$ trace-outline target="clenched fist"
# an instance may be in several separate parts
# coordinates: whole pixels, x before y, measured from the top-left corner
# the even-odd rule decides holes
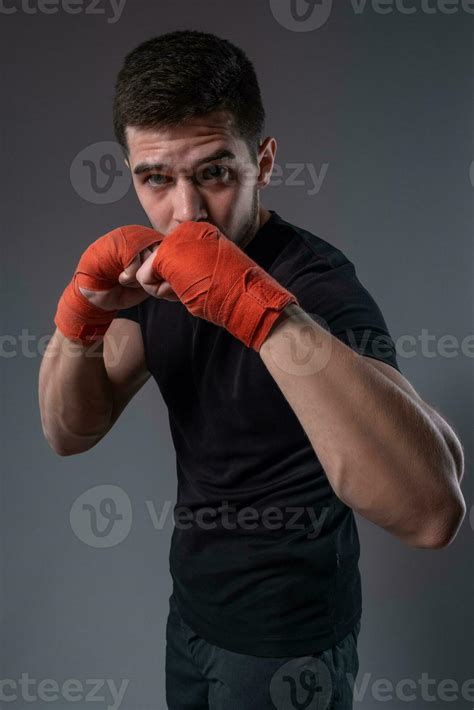
[[[163,295],[162,282],[167,282],[190,313],[225,328],[248,347],[258,351],[281,313],[288,304],[298,304],[297,298],[262,268],[216,227],[210,223],[189,221],[181,224],[170,232],[136,272],[136,279],[149,294],[158,297]]]
[[[117,228],[99,238],[90,245],[81,256],[72,279],[60,297],[54,319],[55,324],[64,335],[72,340],[84,343],[91,343],[103,335],[120,309],[136,305],[146,299],[149,294],[136,279],[136,273],[143,263],[157,248],[163,238],[162,234],[150,228],[137,225],[129,225]],[[176,299],[169,285],[162,280],[162,291],[167,297]]]

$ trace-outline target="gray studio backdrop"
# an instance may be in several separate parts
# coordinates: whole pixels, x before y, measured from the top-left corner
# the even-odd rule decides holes
[[[472,61],[473,3],[442,0],[320,3],[284,0],[186,0],[2,1],[0,15],[3,80],[3,288],[9,303],[3,314],[2,360],[2,625],[1,706],[7,708],[116,708],[142,710],[166,707],[164,691],[165,628],[171,584],[168,555],[176,490],[175,462],[165,406],[153,380],[135,397],[107,437],[89,452],[64,459],[54,454],[42,436],[37,398],[37,381],[42,352],[52,332],[56,303],[88,243],[120,224],[148,223],[117,157],[111,118],[113,85],[125,53],[145,39],[177,28],[211,31],[240,45],[255,63],[268,116],[266,133],[278,139],[275,179],[262,195],[263,205],[341,248],[355,264],[358,275],[380,306],[396,343],[401,370],[422,396],[452,424],[466,449],[466,471],[462,486],[469,510],[456,540],[445,550],[413,550],[357,515],[362,550],[363,610],[357,708],[472,708],[474,704],[472,467],[473,461],[473,224]],[[124,514],[114,533],[101,535],[117,514]],[[109,498],[113,505],[101,517],[100,502]],[[81,512],[84,501],[92,505],[97,517]]]

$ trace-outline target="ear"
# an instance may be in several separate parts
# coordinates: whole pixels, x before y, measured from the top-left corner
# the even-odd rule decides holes
[[[258,155],[259,173],[257,181],[257,187],[262,188],[266,187],[271,179],[277,147],[277,143],[275,138],[270,136],[263,140],[260,146]]]

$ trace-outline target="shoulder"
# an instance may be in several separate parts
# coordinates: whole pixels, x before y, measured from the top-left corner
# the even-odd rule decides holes
[[[343,251],[330,242],[321,237],[316,233],[297,225],[291,223],[279,217],[276,226],[280,231],[285,232],[287,237],[287,247],[281,255],[287,258],[290,257],[298,264],[305,265],[312,268],[316,271],[322,272],[341,267],[347,265],[350,271],[354,269],[354,265]]]
[[[354,264],[342,250],[317,234],[306,229],[279,218],[277,228],[285,232],[287,238],[286,247],[280,254],[278,261],[275,265],[275,276],[282,279],[283,285],[294,292],[298,296],[304,297],[304,293],[315,289],[319,290],[339,292],[341,288],[359,289],[363,288],[357,278]]]
[[[286,223],[284,228],[292,232],[293,238],[282,255],[281,266],[287,261],[280,275],[285,279],[280,282],[298,298],[299,306],[326,327],[331,333],[362,354],[385,360],[398,369],[394,342],[391,337],[385,318],[377,302],[366,286],[359,280],[354,264],[341,249],[308,230]]]

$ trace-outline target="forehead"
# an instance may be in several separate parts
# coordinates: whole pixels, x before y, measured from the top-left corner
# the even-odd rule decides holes
[[[154,161],[165,162],[169,164],[191,164],[196,160],[221,148],[229,148],[237,157],[246,156],[248,151],[245,141],[237,135],[234,120],[231,114],[225,111],[219,111],[200,117],[193,117],[179,126],[171,126],[156,128],[142,128],[128,125],[126,129],[127,144],[132,165],[144,161]]]

